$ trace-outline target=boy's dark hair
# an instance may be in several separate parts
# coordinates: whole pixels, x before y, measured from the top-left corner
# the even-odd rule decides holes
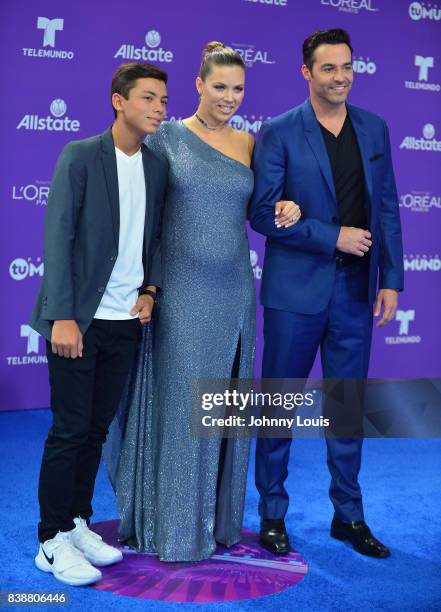
[[[303,54],[303,62],[311,72],[314,61],[314,50],[323,44],[337,45],[338,44],[346,44],[349,48],[352,54],[353,50],[348,32],[343,29],[338,28],[336,29],[322,30],[314,33],[305,39],[302,46]]]
[[[137,78],[153,78],[167,83],[168,77],[167,73],[161,69],[148,63],[138,62],[121,64],[113,76],[111,86],[111,98],[115,92],[128,99],[130,90],[135,86]],[[117,112],[112,103],[112,106],[116,118]]]

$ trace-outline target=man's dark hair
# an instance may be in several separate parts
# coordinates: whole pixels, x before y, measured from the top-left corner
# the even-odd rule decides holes
[[[338,28],[336,29],[322,30],[314,33],[305,39],[302,49],[303,51],[303,62],[311,72],[314,61],[314,52],[320,45],[325,44],[335,45],[340,44],[346,44],[349,48],[352,54],[353,50],[351,43],[349,34],[343,29]]]
[[[128,99],[130,90],[135,86],[137,79],[144,78],[150,78],[159,80],[167,83],[168,77],[167,73],[161,69],[148,63],[140,62],[133,62],[120,65],[112,78],[111,89],[111,97],[115,92],[121,95],[126,99]],[[116,118],[117,112],[112,103],[112,106]]]

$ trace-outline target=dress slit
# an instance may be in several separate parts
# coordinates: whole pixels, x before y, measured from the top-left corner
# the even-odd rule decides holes
[[[234,438],[222,438],[220,443],[217,482],[216,497],[215,530],[214,529],[215,541],[228,547],[237,542],[230,542],[229,534],[231,530],[229,526],[232,511],[231,486],[233,475],[233,464]],[[231,371],[231,379],[237,379],[240,375],[240,370],[242,350],[242,332],[240,331],[238,337],[233,365]]]

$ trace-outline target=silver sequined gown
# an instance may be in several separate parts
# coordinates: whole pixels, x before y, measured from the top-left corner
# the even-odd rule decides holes
[[[222,446],[222,473],[218,475],[221,444],[219,439],[196,439],[190,435],[189,398],[190,381],[195,378],[231,378],[238,345],[240,350],[239,378],[252,378],[255,336],[255,295],[245,222],[248,202],[253,188],[253,175],[250,169],[206,144],[180,121],[162,126],[147,142],[148,146],[166,156],[170,163],[169,180],[162,231],[163,285],[153,330],[146,330],[119,417],[123,432],[122,449],[113,475],[121,518],[119,538],[141,551],[156,551],[162,561],[197,561],[213,555],[217,541],[230,546],[239,541],[242,522],[250,441],[244,439],[227,439]],[[153,335],[153,360],[150,355]],[[109,444],[105,454],[109,457]]]

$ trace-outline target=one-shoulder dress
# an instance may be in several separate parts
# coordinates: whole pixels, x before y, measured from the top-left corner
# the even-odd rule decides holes
[[[239,436],[222,440],[215,438],[195,438],[190,431],[189,397],[191,380],[202,378],[252,378],[255,341],[255,294],[246,227],[247,206],[253,187],[253,174],[250,168],[207,144],[181,122],[164,123],[156,134],[148,138],[147,145],[169,160],[169,174],[161,237],[162,259],[162,285],[154,321],[145,332],[123,401],[122,446],[113,476],[121,518],[119,538],[140,551],[157,552],[162,561],[196,561],[209,557],[215,550],[217,542],[230,546],[239,541],[242,524],[250,440]]]

